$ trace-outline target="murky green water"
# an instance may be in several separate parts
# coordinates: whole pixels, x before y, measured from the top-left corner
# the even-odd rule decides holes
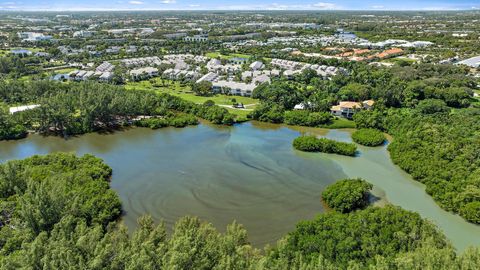
[[[338,179],[349,177],[362,177],[374,183],[376,195],[384,197],[392,203],[417,212],[436,223],[446,234],[458,249],[462,250],[469,245],[480,245],[480,227],[467,223],[460,218],[440,209],[424,191],[424,187],[391,163],[386,147],[370,148],[360,147],[360,156],[355,158],[333,155],[297,152],[291,146],[291,141],[303,131],[307,131],[344,141],[350,141],[350,131],[310,129],[297,129],[276,125],[269,125],[252,122],[232,127],[216,127],[204,125],[182,129],[167,128],[156,131],[138,128],[112,134],[90,134],[67,140],[36,135],[20,141],[0,142],[0,161],[24,158],[33,155],[61,151],[74,152],[78,154],[92,153],[104,159],[114,170],[111,186],[120,194],[125,212],[124,221],[129,227],[134,227],[137,217],[148,212],[157,220],[164,220],[169,227],[179,218],[186,215],[195,215],[214,224],[220,230],[235,219],[247,228],[252,243],[258,246],[274,242],[293,228],[299,220],[311,218],[324,210],[320,202],[320,194],[324,187]]]

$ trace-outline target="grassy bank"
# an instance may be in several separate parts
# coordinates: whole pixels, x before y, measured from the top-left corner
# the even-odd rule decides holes
[[[246,121],[246,116],[255,106],[258,102],[258,100],[252,98],[239,96],[217,95],[206,97],[195,95],[191,90],[190,86],[181,84],[180,82],[168,80],[164,80],[160,78],[155,78],[155,79],[137,82],[128,82],[125,86],[126,89],[131,90],[155,90],[163,93],[167,93],[198,104],[202,104],[208,100],[212,100],[217,105],[227,108],[230,112],[238,117],[237,120],[242,121]],[[231,108],[234,103],[242,103],[247,106],[247,110]]]

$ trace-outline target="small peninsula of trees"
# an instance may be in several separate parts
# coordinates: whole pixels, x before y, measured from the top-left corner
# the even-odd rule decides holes
[[[450,112],[441,111],[433,113],[426,113],[422,110],[412,109],[396,109],[365,111],[356,115],[355,120],[359,126],[384,130],[395,138],[388,147],[392,160],[415,179],[426,185],[426,191],[442,208],[459,214],[467,220],[474,223],[480,223],[480,219],[478,214],[480,198],[480,157],[478,153],[478,130],[480,130],[480,109],[469,108]]]
[[[147,127],[153,129],[157,129],[170,126],[180,128],[185,127],[189,125],[196,125],[199,123],[196,117],[190,114],[185,114],[183,115],[179,115],[167,117],[157,118],[156,117],[152,118],[145,118],[135,122],[135,125],[141,127]]]
[[[385,141],[386,140],[385,136],[381,131],[374,129],[359,129],[352,134],[352,137],[353,141],[359,144],[366,146],[377,146],[382,145]]]
[[[333,184],[328,186],[322,193],[322,200],[326,203],[328,207],[342,213],[347,213],[359,209],[361,209],[367,206],[369,201],[368,197],[373,185],[369,183],[362,179],[345,179],[337,182]]]
[[[194,122],[191,116],[186,120],[185,113],[208,120],[215,124],[233,125],[235,118],[227,109],[215,106],[196,104],[168,94],[141,90],[126,90],[120,86],[90,82],[70,84],[65,84],[54,82],[33,81],[29,82],[3,81],[0,84],[0,99],[7,104],[29,104],[33,103],[41,105],[37,108],[23,112],[17,112],[13,116],[0,111],[0,127],[3,127],[0,133],[0,140],[25,137],[27,128],[46,134],[54,133],[64,136],[87,133],[99,130],[115,128],[119,126],[130,125],[140,116],[163,118],[169,118],[169,125],[181,127]]]
[[[293,143],[293,147],[298,150],[308,152],[317,152],[332,153],[349,156],[355,156],[357,149],[356,145],[352,143],[346,143],[328,139],[326,138],[318,138],[314,136],[301,136],[294,139]]]
[[[424,242],[431,241],[433,246],[442,249],[448,246],[444,236],[429,222],[423,219],[416,213],[409,212],[393,206],[387,206],[383,208],[373,207],[345,214],[334,212],[330,212],[318,216],[312,220],[299,222],[294,232],[289,233],[281,245],[267,255],[270,260],[284,262],[283,269],[291,269],[295,266],[290,263],[293,258],[302,258],[306,264],[316,262],[321,258],[332,264],[336,267],[322,269],[355,269],[350,266],[355,265],[360,269],[368,269],[368,265],[374,265],[378,263],[379,257],[385,265],[383,269],[395,269],[395,257],[402,253],[415,252]],[[382,269],[373,267],[369,269]]]

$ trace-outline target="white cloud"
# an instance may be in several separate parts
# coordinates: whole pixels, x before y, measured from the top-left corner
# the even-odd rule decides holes
[[[375,5],[371,7],[374,9],[384,9],[385,7],[381,5]]]
[[[265,8],[268,10],[286,10],[290,7],[287,5],[282,5],[277,3],[273,3]]]
[[[190,4],[189,7],[195,8],[196,7],[200,7],[200,5],[198,4]]]
[[[339,8],[333,3],[323,2],[319,2],[315,4],[313,4],[313,8],[314,7],[318,9],[335,9]]]
[[[460,8],[456,8],[448,6],[432,6],[430,7],[426,7],[422,8],[422,10],[431,11],[439,11],[456,10],[460,10]]]
[[[222,10],[222,9],[229,10],[333,10],[342,9],[342,7],[336,5],[336,4],[324,2],[320,2],[315,4],[280,4],[276,3],[268,4],[236,5],[222,6],[215,8]]]
[[[140,1],[129,1],[128,3],[132,5],[141,5],[145,3],[141,1]]]
[[[162,0],[161,3],[164,4],[175,4],[176,2],[176,0]]]

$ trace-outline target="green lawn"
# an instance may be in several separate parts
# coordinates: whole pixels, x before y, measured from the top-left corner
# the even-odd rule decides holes
[[[354,121],[343,118],[337,118],[332,122],[334,123],[327,125],[321,127],[326,128],[333,129],[352,128],[356,128],[356,125]]]
[[[220,105],[223,107],[234,105],[232,99],[235,99],[235,103],[242,103],[245,105],[249,105],[246,110],[237,109],[226,107],[233,114],[237,115],[238,119],[245,121],[247,115],[255,106],[259,101],[253,98],[238,96],[216,95],[208,97],[198,96],[193,93],[188,85],[182,85],[178,82],[169,80],[163,80],[160,78],[153,79],[154,85],[149,80],[137,82],[128,82],[125,87],[126,89],[133,90],[153,90],[177,96],[181,98],[198,104],[203,104],[206,100],[211,100],[215,102],[215,104]]]
[[[233,114],[237,116],[236,120],[238,121],[236,122],[244,122],[250,120],[247,117],[247,116],[251,111],[235,109],[233,108],[227,108],[228,111]]]
[[[50,73],[55,74],[64,74],[72,72],[78,69],[75,68],[61,68],[63,69],[51,70]]]
[[[207,57],[214,58],[229,59],[237,57],[242,58],[251,58],[251,55],[243,54],[234,53],[226,55],[223,55],[217,52],[211,52],[206,54]]]
[[[411,59],[404,57],[395,57],[397,58],[393,58],[382,60],[381,62],[391,63],[396,64],[396,63],[400,63],[404,62],[405,63],[410,64],[410,65],[415,63],[419,61],[417,60]]]
[[[23,48],[18,47],[14,48],[6,49],[1,49],[0,52],[0,57],[2,57],[10,55],[12,50],[25,49],[31,51],[32,53],[36,53],[38,52],[45,51],[41,48]]]
[[[214,58],[218,58],[222,55],[220,53],[216,52],[209,52],[211,53],[206,53],[205,57],[206,56],[207,57]]]

